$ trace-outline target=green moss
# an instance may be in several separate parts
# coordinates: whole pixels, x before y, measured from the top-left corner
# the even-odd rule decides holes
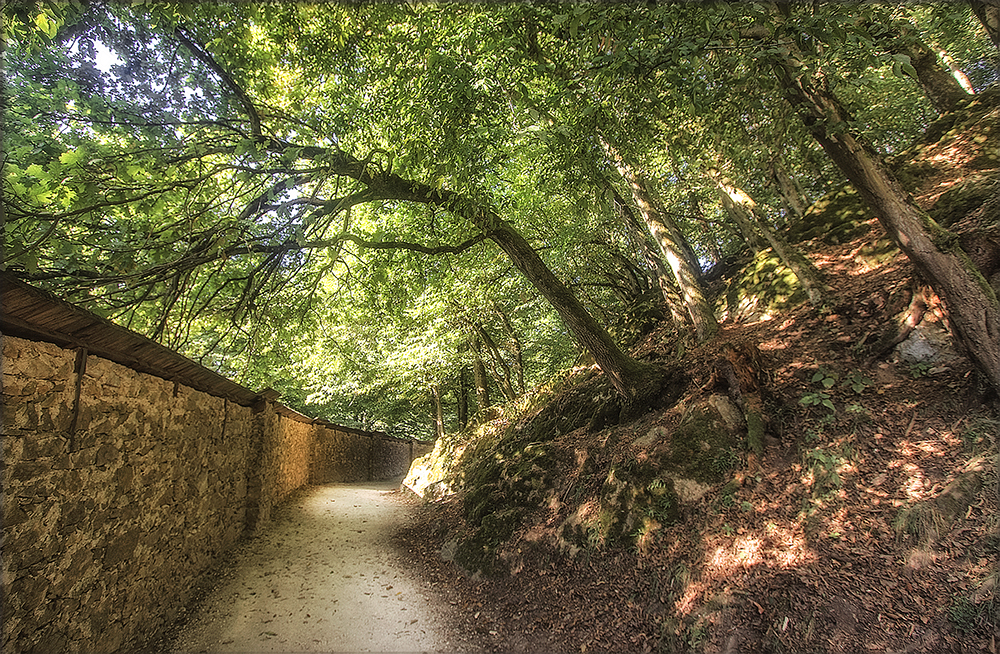
[[[587,544],[592,547],[608,546],[623,541],[632,542],[662,526],[672,524],[679,519],[680,502],[671,479],[662,475],[652,463],[629,461],[611,467],[600,494],[600,507],[596,519],[588,531]]]
[[[825,243],[832,245],[845,243],[868,233],[871,228],[868,222],[872,216],[867,206],[850,185],[845,185],[838,190],[830,193],[816,201],[799,221],[792,225],[788,231],[788,240],[793,243],[820,238]]]
[[[900,252],[897,246],[891,239],[884,237],[873,242],[862,246],[855,257],[855,260],[872,268],[878,267],[894,258]]]
[[[524,516],[532,508],[541,505],[552,487],[557,465],[550,443],[521,443],[509,432],[506,438],[490,442],[484,440],[471,449],[463,459],[462,487],[465,491],[463,499],[463,512],[471,530],[469,536],[460,541],[455,560],[469,571],[493,574],[496,570],[496,548],[513,535]]]
[[[779,257],[770,250],[766,250],[759,253],[752,261],[730,280],[717,306],[717,311],[725,311],[731,316],[770,313],[795,306],[806,300],[807,296],[794,273],[782,263]]]
[[[997,192],[997,185],[1000,180],[1000,176],[994,172],[973,174],[964,179],[940,196],[928,213],[936,222],[944,227],[950,227],[959,221],[966,215],[980,206]]]
[[[680,477],[691,479],[702,483],[713,484],[722,481],[727,473],[739,462],[739,456],[735,453],[740,447],[737,435],[727,430],[721,417],[709,406],[697,408],[675,432],[668,447],[662,450],[659,457],[659,464],[662,469],[670,471]]]
[[[759,456],[763,454],[764,446],[763,442],[764,434],[764,421],[759,411],[749,408],[745,411],[745,415],[747,422],[747,441],[748,449]]]

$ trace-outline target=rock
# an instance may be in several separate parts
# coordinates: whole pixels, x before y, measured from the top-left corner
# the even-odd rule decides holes
[[[915,328],[906,339],[895,348],[901,362],[910,365],[924,364],[929,365],[940,365],[960,358],[953,346],[951,335],[938,324],[924,321]]]

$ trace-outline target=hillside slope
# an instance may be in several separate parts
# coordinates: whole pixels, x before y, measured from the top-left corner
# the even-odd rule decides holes
[[[435,501],[422,505],[424,527],[404,533],[401,545],[420,555],[430,574],[456,583],[467,612],[465,630],[480,635],[483,649],[499,651],[826,652],[889,651],[997,651],[1000,604],[996,597],[1000,540],[996,397],[950,342],[945,306],[915,278],[909,262],[886,241],[874,220],[846,188],[816,203],[790,233],[827,277],[836,304],[819,309],[796,303],[794,280],[764,252],[720,288],[718,305],[727,317],[717,338],[692,349],[667,325],[648,335],[634,353],[688,371],[681,402],[628,424],[607,425],[601,407],[611,391],[595,369],[579,369],[470,435],[450,436],[409,480]],[[995,93],[934,125],[896,167],[934,217],[963,234],[985,277],[996,276],[998,205],[1000,108]],[[902,333],[899,327],[908,316],[920,324]]]

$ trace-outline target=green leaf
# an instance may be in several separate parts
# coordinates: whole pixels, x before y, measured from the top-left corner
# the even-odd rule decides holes
[[[917,78],[917,72],[912,65],[910,57],[905,54],[897,54],[892,57],[894,61],[893,68],[894,74],[901,77],[903,73],[915,79]]]
[[[58,27],[58,24],[50,19],[49,16],[42,12],[35,17],[35,24],[38,29],[46,35],[49,39],[53,39],[56,35]]]
[[[63,152],[59,158],[60,163],[67,165],[74,165],[86,157],[86,148],[81,146],[81,147],[75,150]]]

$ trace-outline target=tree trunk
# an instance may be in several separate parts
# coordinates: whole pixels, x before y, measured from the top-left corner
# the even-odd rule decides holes
[[[472,328],[476,333],[480,342],[484,345],[492,362],[493,377],[507,400],[512,402],[517,396],[512,385],[510,365],[504,359],[495,341],[480,322],[472,322]]]
[[[657,282],[674,324],[679,329],[691,323],[682,304],[679,292],[676,288],[671,274],[664,263],[661,255],[649,240],[650,236],[635,216],[631,207],[621,196],[616,188],[609,183],[608,187],[611,191],[617,208],[621,215],[623,221],[627,224],[634,236],[644,257],[655,272]]]
[[[990,39],[996,48],[1000,49],[1000,1],[996,0],[970,0],[969,3],[974,13],[985,29]]]
[[[968,99],[969,94],[959,83],[952,74],[943,67],[936,52],[919,38],[911,25],[903,23],[898,26],[898,36],[895,40],[895,50],[908,56],[917,76],[917,81],[935,109],[940,113],[947,113],[955,110],[963,100]]]
[[[829,89],[822,72],[812,74],[799,62],[787,56],[777,61],[776,69],[787,99],[797,109],[804,124],[873,210],[886,231],[948,306],[952,326],[974,362],[995,388],[1000,392],[1000,307],[996,295],[957,243],[957,238],[939,226],[917,206],[877,155],[857,140],[848,128],[848,116]]]
[[[468,369],[467,365],[463,365],[459,368],[456,393],[457,399],[457,419],[460,426],[463,430],[468,425],[469,413],[469,392]]]
[[[755,255],[767,248],[767,242],[760,237],[757,229],[755,229],[753,216],[748,213],[741,203],[736,201],[727,188],[718,182],[716,178],[720,175],[719,169],[711,168],[706,171],[707,176],[715,182],[719,195],[720,201],[727,215],[738,230],[747,244]]]
[[[593,356],[595,361],[617,390],[629,400],[645,395],[654,384],[658,388],[665,382],[663,370],[657,366],[641,363],[622,352],[605,328],[596,321],[567,287],[557,278],[520,234],[508,226],[504,225],[492,230],[491,237],[556,310],[579,344]]]
[[[975,95],[975,90],[971,81],[967,74],[959,66],[951,56],[939,46],[936,50],[938,56],[943,64],[947,66],[952,76],[967,95]]]
[[[512,359],[512,365],[517,385],[518,395],[523,395],[526,391],[523,354],[523,349],[517,333],[511,321],[507,315],[498,305],[494,304],[493,308],[499,316],[509,339]]]
[[[512,263],[555,309],[580,346],[588,351],[616,389],[630,402],[659,391],[668,380],[664,369],[654,365],[642,363],[625,354],[618,346],[607,330],[594,319],[573,293],[550,269],[522,235],[490,208],[455,192],[404,179],[390,172],[368,182],[371,199],[391,199],[409,201],[440,206],[467,220],[501,248]]]
[[[474,356],[473,365],[475,389],[476,389],[477,407],[480,412],[491,406],[491,401],[488,383],[488,378],[486,368],[482,358],[481,349],[481,345],[478,338],[474,338],[472,344],[472,348]]]
[[[443,408],[440,390],[439,386],[435,384],[431,386],[432,405],[434,413],[434,430],[436,438],[443,438],[444,434],[444,429]]]
[[[683,240],[677,227],[659,210],[645,181],[620,155],[610,142],[601,136],[601,143],[609,157],[613,160],[620,174],[629,186],[636,204],[650,232],[660,248],[664,258],[671,269],[682,294],[683,302],[693,325],[699,342],[709,340],[718,330],[718,324],[713,310],[705,298],[699,281],[700,271],[693,268],[684,251]]]
[[[776,158],[770,162],[770,168],[773,179],[780,195],[790,212],[797,218],[801,218],[808,207],[808,203],[798,184],[789,177],[786,170],[779,159]]]
[[[741,216],[741,221],[747,223],[749,228],[759,230],[779,258],[796,276],[802,287],[806,292],[811,304],[818,306],[822,304],[826,295],[825,286],[820,272],[797,250],[770,228],[765,217],[760,212],[755,201],[743,190],[737,187],[717,169],[709,169],[709,175],[717,185],[724,204],[730,214],[737,214]]]

